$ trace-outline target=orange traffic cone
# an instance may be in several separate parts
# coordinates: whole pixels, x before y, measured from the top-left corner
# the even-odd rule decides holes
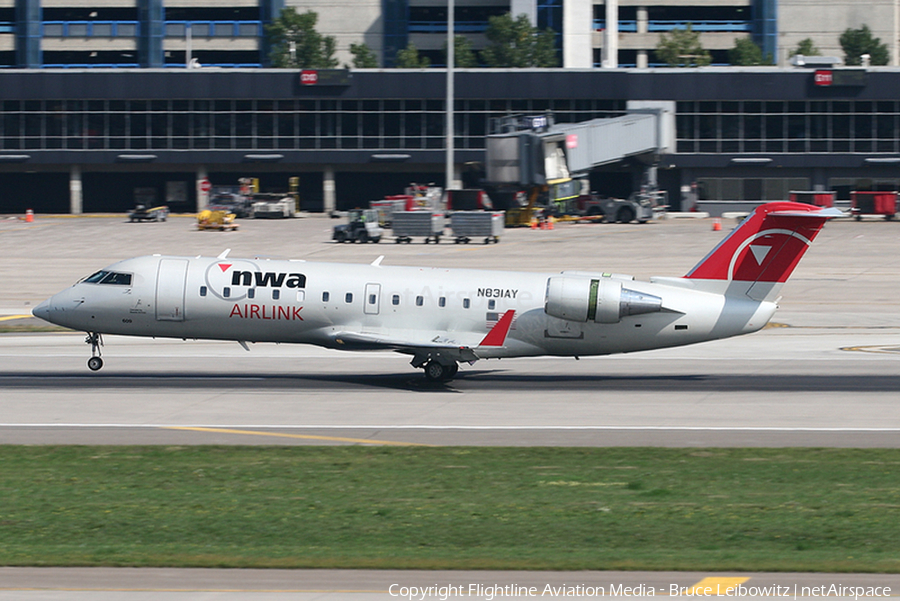
[[[533,217],[530,222],[530,229],[534,230],[538,229],[538,222],[537,218]]]
[[[549,230],[553,230],[554,228],[555,219],[552,216],[548,218],[548,228]]]
[[[713,231],[721,231],[722,227],[720,218],[715,218],[713,222],[712,232]]]
[[[26,210],[25,219],[26,223],[30,223],[34,221],[34,217],[33,210],[29,209]]]

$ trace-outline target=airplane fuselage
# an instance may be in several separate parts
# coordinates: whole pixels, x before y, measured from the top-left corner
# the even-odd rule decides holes
[[[371,336],[414,341],[421,336],[432,342],[438,335],[453,344],[475,346],[508,310],[516,312],[503,346],[479,348],[478,358],[548,355],[583,356],[635,351],[694,343],[751,332],[763,327],[775,311],[774,303],[727,299],[723,295],[692,289],[689,280],[671,280],[666,283],[642,282],[622,276],[565,272],[561,274],[344,264],[298,261],[193,257],[145,256],[118,262],[104,271],[131,276],[109,281],[83,281],[51,298],[54,322],[77,330],[136,336],[234,340],[250,342],[310,343],[324,347],[355,350],[341,342],[340,333],[349,331]],[[594,319],[562,319],[547,313],[548,281],[553,278],[620,284],[628,290],[662,300],[659,311],[635,315],[612,316],[611,323],[599,323]]]

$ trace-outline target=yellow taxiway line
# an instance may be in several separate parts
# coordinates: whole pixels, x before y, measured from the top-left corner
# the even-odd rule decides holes
[[[407,446],[435,446],[433,445],[396,441],[391,441],[338,437],[312,435],[290,434],[286,433],[220,428],[196,427],[178,427],[172,426],[164,429],[175,430],[233,434],[275,437],[314,440],[349,443],[380,445]]]

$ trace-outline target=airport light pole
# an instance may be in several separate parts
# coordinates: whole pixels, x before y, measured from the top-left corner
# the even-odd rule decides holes
[[[454,19],[454,0],[448,0],[447,45],[446,90],[446,142],[445,177],[445,191],[450,189],[454,180],[454,68],[455,52]]]

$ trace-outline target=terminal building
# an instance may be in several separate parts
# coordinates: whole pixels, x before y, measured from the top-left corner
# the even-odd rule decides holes
[[[286,4],[279,0],[247,0],[224,5],[208,0],[0,0],[0,213],[123,211],[140,201],[167,203],[175,210],[193,210],[204,201],[201,182],[233,186],[241,177],[259,178],[262,190],[286,190],[290,177],[300,177],[301,207],[313,211],[353,208],[417,182],[444,185],[445,69],[335,69],[304,78],[299,71],[267,68],[264,28]],[[624,115],[632,103],[666,104],[674,114],[674,143],[657,154],[658,178],[676,210],[695,196],[715,210],[731,204],[785,199],[790,190],[835,190],[845,200],[851,190],[897,189],[900,184],[900,70],[892,67],[807,69],[790,67],[670,69],[653,67],[652,49],[661,32],[692,22],[715,57],[738,36],[749,36],[776,49],[779,62],[798,39],[810,37],[829,55],[841,30],[867,23],[888,42],[897,36],[877,29],[893,22],[892,1],[872,0],[861,13],[852,11],[853,1],[816,3],[816,17],[802,18],[803,0],[618,0],[618,59],[604,65],[607,3],[575,0],[457,0],[456,25],[479,46],[490,15],[510,11],[558,31],[562,68],[527,70],[468,69],[455,72],[455,180],[463,181],[470,168],[485,161],[486,138],[496,120],[513,115],[552,115],[558,124]],[[347,62],[350,43],[366,42],[389,68],[392,48],[413,41],[440,62],[440,45],[446,34],[444,3],[427,0],[375,0],[353,3],[353,10],[305,0],[286,5],[319,13],[320,32],[335,36]],[[591,187],[601,194],[625,196],[636,188],[635,166],[626,161],[600,167],[591,174]],[[838,16],[817,34],[809,30],[829,11]],[[196,58],[204,68],[186,69],[189,58]]]

